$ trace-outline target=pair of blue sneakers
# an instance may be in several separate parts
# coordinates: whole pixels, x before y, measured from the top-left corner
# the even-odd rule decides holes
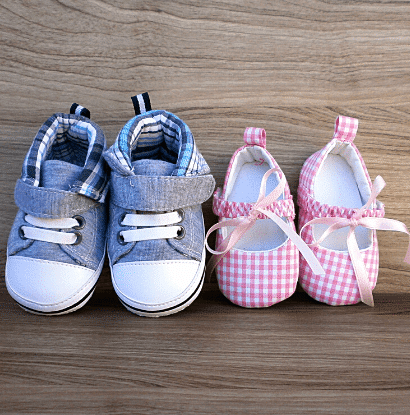
[[[83,306],[92,296],[103,267],[106,249],[109,257],[113,287],[120,301],[130,311],[142,316],[158,316],[176,313],[192,303],[202,289],[205,264],[204,236],[205,232],[201,204],[211,197],[215,184],[208,165],[196,147],[192,133],[184,122],[170,112],[152,110],[148,94],[144,93],[132,98],[136,115],[122,128],[113,146],[107,149],[104,135],[100,127],[90,120],[90,111],[74,103],[69,114],[55,113],[44,123],[35,137],[23,163],[22,174],[15,187],[15,200],[19,209],[9,236],[6,269],[6,287],[13,298],[25,311],[45,315],[57,315],[71,312]]]

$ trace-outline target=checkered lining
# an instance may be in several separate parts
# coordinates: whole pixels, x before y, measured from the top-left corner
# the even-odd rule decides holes
[[[42,126],[35,137],[23,163],[21,179],[28,184],[38,187],[40,182],[41,166],[45,160],[60,160],[83,167],[82,173],[74,184],[70,187],[70,191],[78,193],[96,200],[103,201],[108,190],[107,181],[107,175],[104,169],[104,162],[102,154],[105,149],[105,138],[101,129],[94,123],[87,118],[79,115],[73,114],[55,113]]]
[[[158,159],[177,164],[171,176],[191,176],[209,174],[210,170],[205,160],[197,149],[193,136],[188,126],[174,114],[161,110],[152,110],[144,113],[129,120],[120,132],[114,144],[106,153],[106,158],[111,167],[126,175],[134,175],[131,162],[142,159]]]

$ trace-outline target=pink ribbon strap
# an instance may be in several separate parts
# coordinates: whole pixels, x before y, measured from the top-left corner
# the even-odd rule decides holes
[[[303,255],[315,273],[324,275],[324,271],[316,257],[307,245],[293,229],[276,214],[265,209],[270,205],[276,201],[284,191],[286,180],[283,175],[277,187],[266,197],[266,183],[269,176],[275,171],[280,172],[280,169],[270,169],[264,175],[262,179],[258,199],[249,213],[248,217],[240,217],[223,221],[216,224],[211,227],[206,234],[205,245],[209,252],[213,254],[207,265],[207,278],[209,279],[214,269],[219,262],[236,244],[243,236],[246,232],[252,228],[259,216],[265,215],[275,222],[292,241]],[[221,228],[230,226],[235,228],[217,247],[215,251],[208,246],[208,237],[214,231]]]
[[[345,227],[350,227],[347,237],[347,245],[349,254],[355,273],[362,302],[370,306],[374,306],[373,296],[366,268],[358,246],[354,231],[357,226],[362,226],[374,230],[388,230],[406,233],[410,236],[408,229],[402,222],[392,219],[373,217],[363,217],[363,213],[376,199],[378,195],[385,186],[385,182],[381,176],[377,176],[373,184],[370,197],[366,204],[355,212],[352,218],[330,217],[315,218],[305,224],[300,231],[301,235],[306,226],[317,224],[324,224],[330,226],[322,235],[319,239],[310,244],[311,247],[316,247],[333,232],[338,229]],[[410,243],[404,261],[410,264]]]

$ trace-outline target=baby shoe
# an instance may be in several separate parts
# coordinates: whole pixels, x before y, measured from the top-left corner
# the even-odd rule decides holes
[[[211,197],[215,184],[208,165],[197,149],[192,133],[186,124],[173,114],[162,110],[151,110],[148,93],[144,93],[133,98],[136,116],[125,124],[112,147],[103,154],[111,168],[110,201],[110,214],[108,236],[108,248],[113,286],[121,303],[130,311],[141,316],[155,317],[176,313],[192,303],[202,288],[205,263],[204,240],[204,225],[201,204]]]
[[[379,256],[376,229],[398,231],[408,233],[406,226],[400,222],[390,219],[384,219],[384,205],[375,199],[385,184],[379,175],[372,185],[367,169],[359,151],[353,143],[358,127],[358,120],[340,115],[336,120],[334,138],[321,150],[315,153],[306,160],[301,171],[298,190],[299,220],[300,235],[309,244],[325,271],[325,276],[314,275],[308,263],[302,257],[300,263],[300,283],[304,290],[314,299],[332,305],[341,305],[354,304],[361,301],[371,306],[374,305],[372,291],[376,285],[379,263]],[[410,262],[410,246],[405,261]]]
[[[236,151],[230,161],[222,192],[219,187],[214,194],[213,203],[213,211],[219,218],[219,223],[211,227],[207,234],[207,238],[212,231],[217,230],[217,239],[215,252],[206,244],[209,251],[214,254],[207,266],[207,273],[209,277],[215,267],[219,287],[224,296],[237,305],[250,308],[267,307],[284,300],[294,293],[298,279],[299,250],[305,255],[315,271],[319,273],[324,273],[318,262],[308,247],[296,233],[294,224],[295,212],[293,201],[285,176],[273,157],[266,149],[266,137],[265,130],[258,128],[246,128],[244,135],[245,145]]]
[[[5,279],[7,288],[14,300],[25,310],[37,314],[51,315],[64,314],[78,309],[86,303],[93,293],[104,262],[106,239],[106,211],[104,203],[108,180],[102,154],[105,147],[105,137],[100,128],[89,119],[90,115],[88,110],[74,103],[69,114],[57,113],[53,115],[44,123],[35,137],[23,163],[22,174],[15,187],[15,201],[19,209],[9,236]]]

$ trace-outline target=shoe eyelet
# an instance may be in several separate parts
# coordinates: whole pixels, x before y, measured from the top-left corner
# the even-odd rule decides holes
[[[73,233],[77,236],[76,241],[70,245],[79,245],[82,241],[82,233],[78,231],[74,231],[76,232],[71,232]]]
[[[19,236],[22,240],[26,240],[29,238],[25,237],[25,236],[23,228],[23,226],[20,226],[18,230],[18,234]]]
[[[72,218],[78,221],[79,225],[78,226],[74,226],[73,229],[78,230],[80,230],[84,228],[86,224],[86,222],[85,218],[79,215],[76,215],[72,217]]]
[[[125,216],[128,214],[125,212],[122,214],[121,215],[118,220],[119,225],[122,226],[126,226],[122,224],[123,220],[124,222]],[[117,238],[118,240],[118,237]]]
[[[178,214],[179,212],[180,219],[178,223],[180,223],[184,221],[185,217],[185,213],[184,209],[180,208],[181,209],[177,209]]]
[[[186,232],[184,227],[182,226],[178,227],[180,228],[177,232],[177,236],[173,239],[179,240],[183,239],[185,236]]]
[[[126,245],[128,242],[125,241],[123,236],[120,231],[119,233],[118,231],[117,236],[117,240],[120,245]]]

